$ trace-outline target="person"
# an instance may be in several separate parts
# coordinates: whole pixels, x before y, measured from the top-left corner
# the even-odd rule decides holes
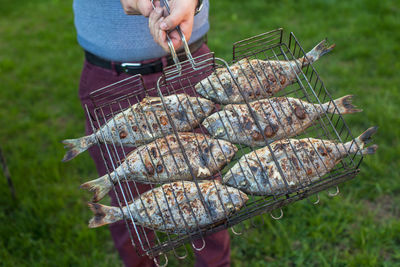
[[[189,44],[193,57],[204,55],[210,51],[205,42],[205,36],[209,29],[208,15],[209,9],[209,0],[169,0],[171,14],[166,14],[159,2],[154,2],[156,9],[153,9],[151,0],[123,0],[119,1],[73,0],[74,19],[78,43],[84,49],[85,58],[81,75],[79,89],[79,98],[83,108],[88,108],[90,114],[93,115],[95,107],[90,97],[91,93],[100,88],[117,82],[137,74],[141,74],[146,88],[154,88],[163,68],[173,63],[166,40],[167,33],[179,25]],[[203,250],[195,252],[196,266],[230,266],[230,243],[228,231],[224,230],[205,237],[205,246]],[[154,266],[153,260],[146,256],[139,256],[133,248],[125,222],[121,221],[110,225],[110,231],[116,248],[125,266]],[[98,147],[94,146],[89,151],[100,176],[104,175],[107,171]],[[182,42],[177,32],[172,30],[169,34],[175,49],[181,49]],[[92,129],[89,117],[86,113],[86,134],[92,134]],[[117,206],[117,196],[112,192],[110,196],[112,205]],[[139,193],[147,191],[151,187],[143,185],[138,185]],[[185,59],[185,53],[179,52],[180,61]],[[201,247],[202,241],[193,242],[197,247]],[[154,238],[151,231],[146,231],[150,239]],[[137,238],[133,236],[135,244],[138,244]]]

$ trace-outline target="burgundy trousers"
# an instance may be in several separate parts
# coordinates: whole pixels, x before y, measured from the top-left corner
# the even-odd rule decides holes
[[[105,69],[91,64],[85,61],[81,76],[79,92],[79,96],[83,109],[86,105],[90,112],[93,112],[94,106],[89,97],[90,93],[98,89],[129,77],[129,75],[124,73],[119,74],[113,70]],[[205,237],[206,244],[203,250],[199,251],[194,251],[196,258],[196,262],[195,266],[230,266],[230,241],[228,231],[224,230]],[[132,245],[126,225],[122,220],[110,225],[110,230],[114,243],[125,266],[155,266],[153,260],[146,256],[139,257]],[[94,146],[88,150],[95,163],[99,176],[106,174],[106,167],[102,159],[98,146]],[[155,74],[144,75],[143,77],[146,88],[154,88],[161,73],[153,73]],[[208,48],[205,44],[192,55],[195,57],[209,52]],[[85,111],[86,117],[86,135],[93,133],[90,122]],[[140,193],[144,192],[150,189],[149,185],[137,184],[138,189]],[[116,195],[112,191],[110,194],[112,205],[117,206]],[[149,239],[154,238],[152,231],[148,230],[146,233]],[[202,247],[202,240],[194,241],[196,247]],[[135,244],[139,244],[134,233]],[[132,189],[135,198],[135,190]],[[163,261],[163,257],[161,257],[160,261]]]

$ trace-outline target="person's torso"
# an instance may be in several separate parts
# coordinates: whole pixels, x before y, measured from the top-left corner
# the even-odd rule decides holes
[[[82,48],[102,58],[117,62],[133,62],[156,58],[166,55],[166,53],[159,45],[155,43],[150,33],[148,26],[148,18],[141,16],[129,16],[125,14],[119,0],[108,1],[90,0],[74,0],[73,5],[78,41]],[[195,17],[192,35],[189,43],[196,41],[208,32],[209,27],[208,18],[209,3],[208,0],[204,0],[204,5],[201,11]]]

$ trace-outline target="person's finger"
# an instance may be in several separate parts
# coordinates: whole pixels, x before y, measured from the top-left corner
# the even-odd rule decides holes
[[[149,19],[149,28],[150,32],[153,37],[156,42],[157,40],[157,36],[159,29],[159,21],[162,15],[162,9],[159,7],[158,7],[150,14]]]
[[[177,50],[183,45],[181,37],[177,31],[176,30],[171,32],[170,31],[169,36],[176,51]]]
[[[180,25],[181,30],[184,35],[187,42],[189,41],[192,33],[193,25],[194,21],[194,17],[193,16],[189,16],[188,18],[183,21]]]
[[[160,33],[160,43],[159,43],[161,47],[162,47],[164,51],[169,52],[170,52],[169,47],[167,41],[167,36],[166,32],[160,29],[159,31]]]
[[[152,12],[153,11],[153,7],[150,0],[138,0],[137,4],[137,8],[143,16],[148,17]]]
[[[166,15],[164,22],[160,25],[161,29],[165,31],[174,29],[174,28],[180,24],[187,14],[187,10],[184,9],[184,7],[179,6],[177,7],[171,8],[171,15],[170,13],[167,17]]]

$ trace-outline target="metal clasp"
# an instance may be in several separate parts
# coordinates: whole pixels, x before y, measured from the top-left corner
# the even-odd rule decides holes
[[[121,63],[121,67],[123,68],[125,72],[129,72],[128,71],[130,67],[140,67],[143,65],[140,63]]]

